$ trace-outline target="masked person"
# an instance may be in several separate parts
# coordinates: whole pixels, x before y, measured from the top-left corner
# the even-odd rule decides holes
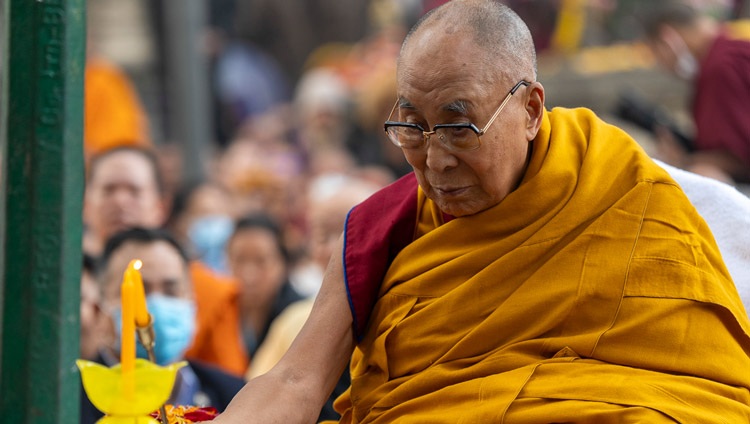
[[[670,0],[656,3],[655,9],[645,17],[645,27],[648,43],[658,60],[666,69],[692,85],[691,108],[695,131],[694,152],[685,151],[664,132],[658,140],[660,149],[664,154],[663,159],[680,168],[726,181],[750,182],[750,120],[747,113],[747,106],[750,101],[750,40],[710,17],[701,13],[685,1]]]
[[[152,150],[131,146],[125,146],[103,151],[92,157],[88,167],[83,213],[86,229],[84,235],[84,252],[95,257],[101,255],[106,240],[114,234],[127,228],[138,227],[152,228],[164,225],[167,215],[166,187],[156,155]],[[193,345],[188,352],[188,357],[216,365],[229,372],[241,376],[248,367],[248,357],[241,340],[237,286],[236,282],[215,272],[199,260],[191,261],[190,270],[196,296],[198,323],[197,333]]]
[[[195,258],[199,260],[212,271],[224,275],[229,275],[226,257],[226,244],[234,229],[234,209],[230,193],[221,185],[211,182],[202,182],[186,186],[176,194],[172,207],[172,215],[168,222],[168,226],[178,239]]]
[[[154,348],[156,362],[161,366],[183,360],[185,352],[191,344],[196,333],[196,308],[193,290],[189,276],[187,257],[181,248],[170,234],[163,230],[134,228],[116,234],[107,242],[101,261],[101,269],[98,276],[103,295],[102,308],[109,317],[112,345],[100,347],[96,361],[111,366],[119,361],[119,343],[122,327],[120,290],[123,272],[132,259],[140,259],[143,263],[141,270],[148,310],[152,316],[156,340]],[[173,392],[168,403],[178,405],[212,406],[222,410],[243,384],[243,379],[226,373],[215,367],[188,359],[188,365],[179,371]],[[88,403],[81,412],[81,422],[86,423],[102,416]],[[145,349],[139,345],[137,356],[147,358]]]
[[[535,51],[528,27],[506,6],[494,0],[451,0],[423,17],[406,36],[398,58],[396,102],[384,126],[391,141],[399,146],[414,171],[352,208],[308,320],[284,357],[268,373],[248,382],[214,424],[257,422],[311,423],[345,367],[350,364],[352,387],[335,402],[343,423],[602,423],[606,422],[693,423],[747,422],[750,415],[750,322],[709,229],[678,184],[623,131],[602,121],[589,109],[544,108],[545,89],[537,79]]]

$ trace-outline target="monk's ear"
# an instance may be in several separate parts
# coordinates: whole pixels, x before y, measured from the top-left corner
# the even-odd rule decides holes
[[[544,112],[544,101],[545,97],[544,88],[540,82],[534,82],[527,87],[526,106],[527,117],[526,134],[527,141],[530,141],[534,139],[541,126]]]

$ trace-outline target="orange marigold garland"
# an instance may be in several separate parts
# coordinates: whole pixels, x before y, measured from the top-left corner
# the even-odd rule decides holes
[[[218,414],[217,410],[212,407],[205,407],[165,405],[165,408],[168,424],[189,424],[197,422],[213,420]],[[164,422],[158,410],[150,415],[163,423]]]

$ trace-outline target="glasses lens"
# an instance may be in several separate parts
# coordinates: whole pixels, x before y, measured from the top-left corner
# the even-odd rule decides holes
[[[441,127],[436,130],[436,134],[441,142],[450,149],[458,151],[475,149],[479,147],[480,143],[478,136],[469,126],[461,127]]]
[[[404,148],[418,148],[422,146],[424,141],[424,137],[422,131],[418,128],[407,126],[390,126],[387,130],[388,135],[392,142],[398,146]]]

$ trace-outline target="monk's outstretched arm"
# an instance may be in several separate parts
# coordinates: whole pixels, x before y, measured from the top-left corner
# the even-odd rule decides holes
[[[315,302],[309,318],[290,348],[275,367],[267,373],[248,382],[232,401],[227,408],[214,422],[218,424],[243,423],[314,423],[318,417],[321,409],[333,390],[341,374],[349,362],[354,346],[351,314],[344,282],[342,258],[343,239],[339,239],[339,246],[328,265],[321,288]]]

